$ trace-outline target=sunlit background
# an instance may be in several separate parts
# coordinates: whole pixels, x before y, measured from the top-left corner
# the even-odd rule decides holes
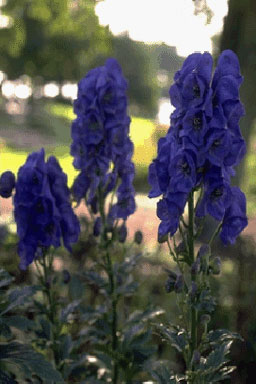
[[[169,98],[169,91],[175,72],[181,67],[185,57],[194,52],[211,51],[215,63],[221,50],[229,48],[235,51],[238,55],[244,80],[241,90],[241,98],[247,112],[240,125],[247,144],[248,151],[243,165],[238,170],[235,183],[240,184],[247,197],[248,214],[250,218],[249,226],[245,233],[256,237],[256,119],[255,95],[256,81],[256,14],[253,10],[255,0],[141,0],[0,0],[0,174],[7,169],[17,172],[30,152],[44,147],[47,155],[54,154],[67,174],[70,187],[77,173],[72,164],[70,128],[74,117],[72,103],[76,97],[78,81],[91,69],[104,63],[108,57],[115,57],[119,62],[128,81],[129,114],[131,119],[130,135],[134,145],[135,180],[137,211],[128,221],[129,234],[133,234],[136,229],[143,229],[145,248],[151,251],[150,245],[157,245],[157,228],[159,223],[155,211],[156,202],[147,198],[149,187],[147,180],[149,164],[156,155],[158,139],[166,134],[169,127],[172,108]],[[223,276],[220,281],[220,300],[223,310],[218,312],[214,321],[236,331],[242,332],[243,337],[250,341],[247,352],[241,356],[241,350],[237,353],[240,366],[238,370],[242,380],[230,381],[235,384],[254,383],[256,368],[256,314],[252,305],[255,300],[256,286],[254,244],[244,241],[224,260]],[[151,291],[145,291],[145,296],[154,293],[157,300],[163,285],[158,273],[147,270]],[[13,223],[11,199],[0,200],[1,206],[0,224]],[[153,256],[159,264],[159,248]],[[7,265],[9,259],[9,247],[6,255]],[[9,226],[14,233],[16,228]]]
[[[45,0],[33,2],[26,0],[0,0],[0,84],[1,88],[0,121],[0,135],[2,142],[2,160],[0,164],[1,171],[10,165],[10,152],[13,167],[16,172],[30,149],[39,149],[43,144],[49,153],[57,153],[68,175],[69,185],[73,182],[76,172],[72,165],[72,159],[69,154],[70,138],[70,126],[73,118],[72,103],[76,97],[78,81],[93,67],[104,64],[106,58],[112,56],[117,58],[128,81],[129,112],[132,118],[131,129],[131,137],[135,145],[134,158],[137,174],[135,182],[139,193],[148,192],[147,175],[148,166],[156,154],[157,140],[164,135],[170,124],[170,115],[173,110],[169,98],[169,89],[172,83],[174,74],[181,66],[186,56],[196,51],[210,51],[216,59],[220,49],[220,40],[223,29],[224,20],[228,13],[228,0],[222,0],[94,0],[56,0],[50,3]],[[256,162],[250,154],[249,165],[253,170]],[[248,207],[253,211],[255,204],[251,199]]]

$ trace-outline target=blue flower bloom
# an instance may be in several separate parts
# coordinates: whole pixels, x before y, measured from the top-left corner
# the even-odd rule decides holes
[[[221,232],[220,237],[224,244],[227,245],[228,243],[233,244],[240,233],[248,224],[248,221],[246,215],[246,200],[245,196],[238,187],[232,187],[231,192],[232,193],[230,199],[231,203],[225,213],[223,220]]]
[[[196,146],[201,146],[203,143],[205,135],[209,128],[204,111],[201,109],[190,108],[183,119],[182,131],[181,129],[180,136],[184,136],[189,137],[193,144],[198,145]]]
[[[169,190],[173,192],[190,192],[195,185],[196,181],[196,167],[194,159],[192,153],[189,151],[180,149],[170,163],[169,168],[170,181],[169,186]]]
[[[152,187],[148,197],[162,196],[157,209],[157,214],[161,221],[159,228],[159,239],[168,233],[172,235],[177,231],[180,216],[183,212],[186,200],[179,206],[178,200],[181,193],[187,198],[189,193],[202,188],[203,196],[197,206],[196,214],[200,217],[209,214],[219,221],[225,220],[229,223],[232,219],[230,204],[231,188],[231,178],[235,173],[234,167],[240,162],[246,151],[245,142],[239,129],[239,120],[244,114],[244,109],[239,99],[239,88],[243,79],[241,75],[238,59],[232,51],[226,50],[220,56],[212,80],[212,56],[208,53],[194,53],[185,60],[181,69],[174,75],[174,82],[169,91],[171,101],[175,108],[171,116],[171,126],[165,137],[159,140],[157,157],[153,161],[149,168],[148,180]],[[240,215],[240,219],[235,220],[238,233],[245,222],[244,216]],[[235,200],[241,203],[241,196],[238,200],[237,194]]]
[[[67,186],[67,177],[63,172],[57,160],[52,156],[45,163],[44,156],[44,150],[42,149],[29,155],[25,164],[19,169],[14,200],[14,215],[17,226],[17,232],[19,237],[18,252],[21,259],[20,268],[25,269],[35,259],[38,248],[47,248],[51,246],[60,247],[62,237],[64,245],[71,252],[71,243],[75,243],[78,239],[80,228],[79,222],[71,207],[70,202],[69,190]]]
[[[11,171],[7,171],[3,173],[0,178],[0,196],[4,198],[9,198],[12,194],[12,192],[15,186],[15,176]]]
[[[187,197],[188,195],[184,193],[169,193],[166,197],[161,199],[157,204],[157,216],[160,218],[161,222],[159,226],[158,233],[158,238],[160,239],[169,233],[170,233],[171,237],[177,230],[179,223],[180,216],[182,215],[186,202]]]
[[[116,213],[116,218],[126,218],[135,211],[134,189],[132,185],[135,172],[134,166],[131,160],[133,153],[133,145],[129,137],[130,118],[127,114],[127,99],[126,95],[127,83],[123,76],[121,68],[115,59],[108,59],[104,66],[92,70],[79,82],[77,99],[74,103],[74,112],[78,115],[72,125],[71,135],[73,140],[71,147],[71,153],[74,157],[74,166],[81,171],[76,179],[72,188],[74,197],[79,203],[82,198],[86,199],[86,204],[92,205],[98,197],[98,191],[104,198],[119,185],[117,193],[117,202],[111,211]],[[93,208],[98,208],[96,203]]]
[[[211,94],[210,83],[212,67],[212,56],[208,53],[204,53],[203,55],[199,53],[194,53],[187,58],[184,63],[181,70],[176,73],[174,79],[175,83],[170,89],[170,94],[171,102],[176,108],[181,109],[185,109],[189,107],[197,107],[205,105],[209,99]]]
[[[206,213],[210,214],[214,218],[219,221],[222,220],[226,209],[227,209],[230,204],[230,193],[231,193],[229,184],[223,180],[219,180],[210,184],[206,190],[204,194],[203,198],[199,204],[196,213],[197,217],[202,217],[206,215]]]

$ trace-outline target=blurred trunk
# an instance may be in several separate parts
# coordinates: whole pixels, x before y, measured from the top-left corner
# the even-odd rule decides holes
[[[239,59],[241,68],[241,72],[244,77],[244,81],[241,87],[240,96],[246,110],[246,116],[241,119],[240,126],[248,148],[253,131],[253,124],[256,114],[256,108],[255,103],[256,99],[255,95],[256,83],[256,4],[255,0],[229,0],[229,9],[227,17],[225,19],[223,33],[220,42],[220,50],[231,49],[236,53]],[[242,185],[245,180],[245,159],[237,169],[237,174],[233,181],[235,185]]]

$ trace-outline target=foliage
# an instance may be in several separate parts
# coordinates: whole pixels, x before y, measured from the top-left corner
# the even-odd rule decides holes
[[[108,54],[109,40],[109,34],[107,30],[100,26],[94,10],[95,1],[53,0],[55,1],[41,0],[34,2],[27,0],[8,0],[1,10],[3,14],[9,17],[9,26],[0,29],[1,51],[0,67],[11,79],[15,79],[24,74],[34,78],[43,77],[44,81],[54,80],[61,82],[65,80],[75,80],[79,78],[94,65],[95,58],[102,53]]]

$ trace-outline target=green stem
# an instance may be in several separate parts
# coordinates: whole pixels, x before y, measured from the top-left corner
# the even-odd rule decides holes
[[[194,261],[194,208],[194,194],[193,190],[190,194],[188,204],[189,225],[188,232],[189,236],[188,237],[189,257],[192,264]],[[197,348],[197,320],[198,314],[196,309],[193,305],[191,311],[191,333],[190,354],[190,358],[192,359],[193,354],[194,350]],[[191,273],[191,281],[196,283],[196,275]]]
[[[42,258],[43,276],[43,280],[44,290],[47,301],[47,308],[48,306],[47,315],[48,319],[52,325],[52,350],[54,358],[54,364],[57,369],[59,369],[60,361],[59,353],[58,348],[58,343],[57,343],[59,336],[59,324],[57,318],[56,310],[56,306],[54,302],[54,298],[52,292],[51,286],[48,278],[52,275],[52,264],[53,260],[52,255],[48,255],[49,257],[49,262],[47,266],[47,256],[45,252]]]
[[[112,334],[112,350],[114,353],[117,349],[118,344],[117,333],[117,321],[118,323],[117,314],[117,300],[115,292],[115,282],[114,278],[112,261],[109,252],[109,241],[107,237],[106,224],[106,219],[104,205],[104,197],[99,189],[99,209],[102,221],[103,226],[102,241],[106,254],[106,270],[108,275],[112,305],[112,318],[111,322]],[[119,370],[118,363],[115,359],[114,361],[112,379],[112,383],[115,384],[117,383]]]

